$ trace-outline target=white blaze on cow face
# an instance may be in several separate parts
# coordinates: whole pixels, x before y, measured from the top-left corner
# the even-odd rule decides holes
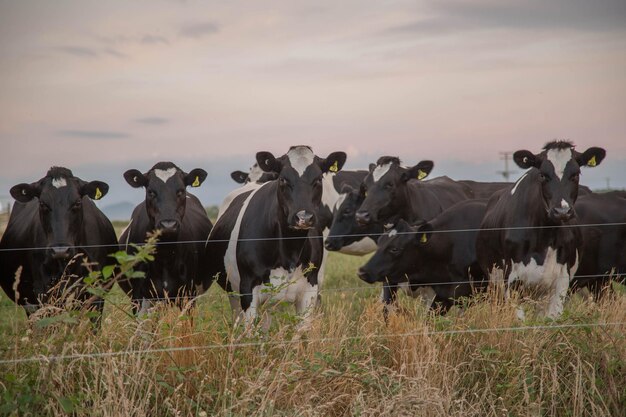
[[[309,147],[303,146],[299,146],[293,148],[288,151],[287,156],[292,168],[297,172],[299,176],[303,175],[307,167],[313,164],[315,156],[313,152]]]
[[[259,181],[264,173],[264,171],[257,165],[259,164],[255,164],[250,168],[248,178],[248,182],[255,182]]]
[[[391,163],[387,163],[385,164],[376,166],[376,167],[372,173],[373,180],[374,182],[378,182],[389,170],[391,166]]]
[[[164,183],[165,183],[172,177],[176,174],[177,169],[173,167],[171,168],[166,169],[168,170],[156,169],[154,171],[155,175]]]
[[[556,176],[561,180],[567,164],[572,158],[572,151],[570,147],[566,149],[551,149],[547,151],[547,160],[553,164]]]
[[[511,195],[513,195],[522,181],[528,174],[528,172],[527,172],[523,174],[518,180],[511,191]]]
[[[62,178],[53,178],[52,180],[52,184],[56,189],[67,186],[67,182],[66,179],[61,177]]]
[[[561,207],[565,209],[571,208],[570,207],[570,206],[568,202],[563,199],[561,201]]]

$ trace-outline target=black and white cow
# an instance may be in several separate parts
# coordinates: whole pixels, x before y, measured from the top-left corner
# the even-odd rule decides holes
[[[134,209],[129,224],[120,237],[122,249],[133,252],[133,248],[129,243],[139,244],[145,242],[148,233],[159,229],[160,233],[154,261],[140,265],[136,269],[145,272],[145,278],[130,279],[120,282],[120,287],[135,300],[142,300],[142,312],[150,307],[150,298],[172,298],[194,296],[208,289],[202,286],[210,283],[204,248],[204,243],[212,228],[212,224],[198,198],[187,192],[187,187],[199,187],[207,176],[206,171],[198,168],[186,173],[171,162],[159,162],[146,173],[133,169],[124,172],[124,178],[133,188],[145,188],[145,200]]]
[[[472,193],[472,198],[481,199],[487,199],[492,198],[493,194],[513,184],[506,182],[482,182],[470,180],[459,180],[458,182],[462,184],[466,185],[471,189]]]
[[[529,169],[515,183],[495,198],[491,199],[477,239],[477,252],[480,265],[493,281],[504,281],[507,286],[517,282],[531,288],[537,294],[542,292],[547,295],[548,303],[544,312],[547,317],[554,318],[561,315],[564,301],[570,282],[578,267],[583,244],[574,209],[579,187],[580,166],[595,167],[605,158],[605,149],[593,147],[582,153],[577,152],[569,141],[554,141],[547,144],[538,155],[525,150],[515,151],[514,160],[522,169]],[[522,317],[523,312],[520,308],[517,313]]]
[[[276,158],[269,152],[257,152],[257,162],[264,171],[278,173],[278,180],[270,181],[236,196],[216,223],[207,243],[207,249],[214,269],[212,273],[227,291],[239,294],[239,300],[231,295],[231,304],[235,311],[240,305],[247,323],[256,317],[258,307],[270,299],[284,300],[295,303],[296,311],[300,314],[307,312],[318,298],[318,274],[323,255],[321,232],[320,208],[322,204],[323,176],[325,172],[339,172],[345,162],[346,154],[342,152],[334,152],[324,159],[316,156],[309,146],[294,146],[283,156]]]
[[[61,167],[52,167],[42,179],[30,184],[19,184],[11,188],[10,193],[17,201],[14,206],[5,232],[0,242],[0,285],[7,295],[31,313],[54,296],[63,295],[58,293],[51,294],[51,290],[56,289],[62,291],[88,275],[83,258],[92,264],[93,271],[115,262],[108,254],[116,251],[117,240],[112,224],[93,202],[105,196],[109,188],[106,183],[99,181],[87,182],[73,175],[69,169]],[[14,286],[18,267],[22,268],[16,292]],[[90,295],[83,291],[77,297],[82,300],[90,299]],[[92,306],[97,310],[102,311],[102,300]]]
[[[325,248],[330,251],[339,251],[342,253],[354,255],[363,255],[375,251],[377,247],[377,242],[379,238],[384,232],[384,228],[382,224],[378,222],[371,222],[365,225],[361,225],[356,221],[355,214],[363,202],[365,196],[360,187],[355,189],[348,185],[342,189],[342,196],[338,199],[330,229],[328,235],[325,240]]]
[[[458,202],[471,198],[473,193],[468,186],[454,181],[447,177],[440,177],[427,181],[410,181],[414,179],[421,180],[428,176],[434,165],[432,161],[423,161],[412,167],[403,167],[397,157],[384,156],[379,159],[375,165],[370,165],[370,171],[362,184],[362,190],[365,196],[360,208],[356,211],[355,217],[358,223],[362,225],[373,223],[379,223],[392,225],[401,218],[411,223],[421,220],[430,220],[447,208]]]
[[[258,165],[258,163],[254,163],[252,167],[249,170],[249,172],[244,172],[239,170],[231,172],[231,178],[236,182],[240,184],[255,183],[261,184],[273,180],[277,178],[276,173],[270,172],[272,173],[264,172]]]
[[[433,219],[413,226],[401,219],[394,228],[380,238],[378,249],[365,265],[359,269],[359,277],[367,283],[383,282],[383,301],[387,306],[395,301],[398,288],[403,286],[410,293],[428,286],[434,290],[434,301],[441,306],[441,311],[446,312],[458,298],[471,295],[475,288],[481,288],[480,283],[485,277],[477,262],[475,243],[477,234],[486,209],[487,200],[465,200],[449,208]]]
[[[623,282],[626,276],[626,191],[615,191],[605,193],[595,193],[579,197],[575,204],[575,209],[582,232],[584,244],[580,264],[572,282],[573,288],[588,287],[597,297],[612,277],[616,278]]]

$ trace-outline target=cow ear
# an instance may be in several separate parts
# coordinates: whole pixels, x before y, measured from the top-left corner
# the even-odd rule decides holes
[[[208,175],[206,171],[197,167],[184,176],[184,181],[185,185],[193,187],[199,187],[204,181]]]
[[[272,153],[265,151],[261,151],[256,154],[256,159],[259,166],[264,172],[271,172],[280,173],[282,169],[282,163],[274,157]]]
[[[109,188],[108,184],[101,181],[93,181],[84,184],[81,188],[80,194],[84,196],[85,195],[94,200],[98,200],[105,196],[108,192]]]
[[[432,233],[434,229],[430,223],[425,223],[420,226],[417,229],[416,237],[415,238],[418,244],[420,245],[424,245],[430,242],[433,233]]]
[[[419,161],[419,163],[413,167],[409,168],[406,172],[403,173],[402,178],[405,182],[411,179],[416,179],[421,180],[425,179],[430,173],[434,166],[434,162],[429,160]]]
[[[124,177],[128,184],[134,188],[138,188],[143,187],[147,184],[147,179],[144,174],[142,174],[139,170],[135,169],[131,169],[124,172]]]
[[[325,159],[320,161],[320,167],[323,173],[330,172],[335,173],[341,170],[346,161],[347,155],[345,152],[333,152]]]
[[[351,185],[347,183],[343,183],[340,192],[342,194],[348,194],[356,191]]]
[[[539,159],[531,152],[527,150],[518,150],[513,155],[513,159],[518,166],[523,169],[527,169],[533,167],[538,167],[538,163]]]
[[[606,155],[606,151],[602,148],[595,147],[591,147],[581,154],[576,158],[579,165],[580,166],[594,167],[601,163],[603,159],[604,159]]]
[[[249,175],[250,174],[239,170],[235,171],[232,171],[230,175],[233,180],[238,183],[241,184],[245,183],[248,178]]]
[[[10,190],[10,193],[13,198],[19,202],[26,203],[30,201],[35,197],[39,197],[40,193],[40,187],[36,184],[30,184],[22,183],[12,187]]]

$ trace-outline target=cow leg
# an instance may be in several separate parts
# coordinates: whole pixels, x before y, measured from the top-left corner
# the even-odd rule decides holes
[[[563,310],[564,301],[569,287],[569,274],[563,273],[558,276],[552,289],[550,294],[546,311],[546,317],[552,319],[556,319],[562,314]]]
[[[152,301],[148,300],[144,298],[144,299],[141,300],[141,303],[139,311],[137,314],[138,318],[143,319],[147,318],[148,314],[151,312],[153,305]]]
[[[296,314],[303,316],[302,320],[298,327],[298,331],[301,332],[307,331],[311,328],[312,320],[312,314],[318,301],[319,285],[314,285],[310,284],[307,279],[303,277],[301,287],[295,301]]]
[[[251,282],[246,282],[242,280],[240,288],[240,302],[243,313],[244,322],[247,328],[249,328],[253,325],[258,313],[260,290],[260,286],[253,286]]]
[[[397,284],[390,284],[386,283],[388,284],[383,284],[383,288],[381,296],[381,300],[384,304],[383,311],[383,316],[386,323],[388,319],[389,313],[395,310],[395,306],[397,298],[397,294],[398,286]]]

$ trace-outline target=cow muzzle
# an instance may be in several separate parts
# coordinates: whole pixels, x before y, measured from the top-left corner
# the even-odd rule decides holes
[[[71,255],[71,250],[70,245],[56,245],[50,248],[50,250],[52,259],[59,260],[68,259]]]
[[[371,284],[377,282],[377,280],[374,276],[374,275],[370,273],[366,270],[364,268],[360,268],[357,273],[360,279],[366,282]]]
[[[549,214],[551,218],[555,221],[560,222],[564,222],[570,220],[574,215],[574,210],[570,207],[555,207],[550,210]]]
[[[325,248],[329,251],[337,251],[341,249],[342,245],[339,238],[330,237],[325,240],[324,244]]]
[[[355,218],[358,224],[362,225],[368,225],[372,222],[372,218],[371,214],[367,211],[363,210],[360,210],[355,214]]]
[[[176,220],[170,219],[160,220],[157,226],[163,235],[168,235],[177,234],[180,228],[180,223]]]
[[[314,226],[315,220],[313,213],[308,212],[305,210],[301,210],[296,213],[294,220],[294,224],[293,228],[300,230],[306,230],[310,229]]]

